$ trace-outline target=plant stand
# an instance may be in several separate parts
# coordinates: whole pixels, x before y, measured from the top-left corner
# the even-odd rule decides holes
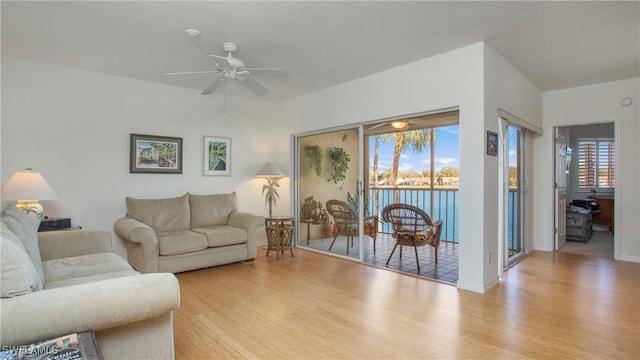
[[[271,250],[284,254],[285,250],[289,249],[292,256],[295,256],[293,252],[294,241],[295,219],[294,217],[271,217],[269,218],[265,218],[265,227],[267,238],[267,249],[266,256],[268,256]]]

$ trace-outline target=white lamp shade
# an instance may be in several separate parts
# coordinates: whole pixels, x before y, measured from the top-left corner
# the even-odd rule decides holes
[[[261,178],[281,178],[286,176],[286,175],[282,170],[272,163],[268,162],[267,162],[259,171],[256,175],[256,177]]]
[[[24,201],[31,200],[35,201],[44,200],[56,200],[58,197],[40,173],[36,172],[31,172],[29,168],[24,172],[17,172],[9,178],[1,190],[1,194],[2,200],[19,200]]]

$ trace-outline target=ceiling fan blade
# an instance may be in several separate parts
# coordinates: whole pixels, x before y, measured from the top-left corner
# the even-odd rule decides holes
[[[258,75],[263,76],[284,77],[289,77],[289,73],[285,70],[284,69],[272,68],[246,68],[243,70],[247,70],[251,72],[258,72],[257,76]]]
[[[214,92],[221,84],[223,82],[224,76],[220,76],[205,89],[201,94],[202,95],[208,95]]]
[[[387,125],[389,125],[389,123],[388,122],[383,122],[385,123],[380,123],[373,126],[368,129],[371,130]]]
[[[212,71],[202,71],[184,72],[166,73],[162,74],[166,76],[185,75],[190,75],[205,74],[216,73],[219,71],[215,70],[210,70]]]
[[[208,56],[217,59],[224,60],[226,64],[230,66],[233,65],[229,62],[229,58],[227,57],[217,55],[213,54],[209,54]]]
[[[269,91],[268,89],[256,82],[250,79],[246,78],[242,79],[243,78],[238,78],[238,83],[242,85],[251,91],[255,94],[259,96],[262,96],[268,93]]]
[[[249,71],[242,69],[244,70],[237,70],[233,71],[235,72],[236,77],[240,77],[243,78],[249,75],[250,74]]]

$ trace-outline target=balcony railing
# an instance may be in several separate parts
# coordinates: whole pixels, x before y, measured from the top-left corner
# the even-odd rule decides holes
[[[369,200],[370,213],[379,215],[383,207],[394,202],[394,193],[397,192],[398,196],[398,202],[416,206],[424,210],[434,219],[440,219],[443,223],[443,227],[441,237],[441,241],[459,242],[458,213],[459,209],[458,202],[458,188],[433,188],[433,203],[434,201],[433,214],[431,211],[431,189],[423,187],[415,187],[403,186],[398,188],[384,187],[369,187]],[[391,225],[382,221],[379,230],[384,233],[392,233]],[[378,203],[374,202],[377,194]]]
[[[431,189],[423,187],[402,186],[397,188],[385,187],[369,187],[369,214],[380,214],[383,207],[394,202],[394,192],[397,192],[400,203],[405,203],[416,206],[424,210],[434,219],[442,220],[443,226],[441,240],[455,243],[459,243],[459,197],[457,188],[442,188],[438,187],[433,189],[433,214],[431,210]],[[517,222],[517,192],[510,189],[509,194],[508,208],[509,220],[508,241],[510,250],[514,250],[519,249],[517,238],[517,228],[515,225]],[[392,233],[391,225],[380,221],[380,225],[379,231],[385,233]],[[377,195],[378,202],[374,201]]]

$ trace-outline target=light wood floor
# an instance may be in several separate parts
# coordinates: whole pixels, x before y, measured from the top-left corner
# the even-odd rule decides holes
[[[265,359],[396,359],[400,358],[443,359],[465,358],[604,359],[640,359],[640,264],[614,261],[610,259],[565,253],[534,252],[508,271],[503,281],[484,295],[465,291],[452,286],[298,249],[294,258],[289,255],[264,257],[264,250],[260,249],[254,264],[238,264],[178,274],[181,290],[181,305],[174,318],[176,359],[260,358]]]

